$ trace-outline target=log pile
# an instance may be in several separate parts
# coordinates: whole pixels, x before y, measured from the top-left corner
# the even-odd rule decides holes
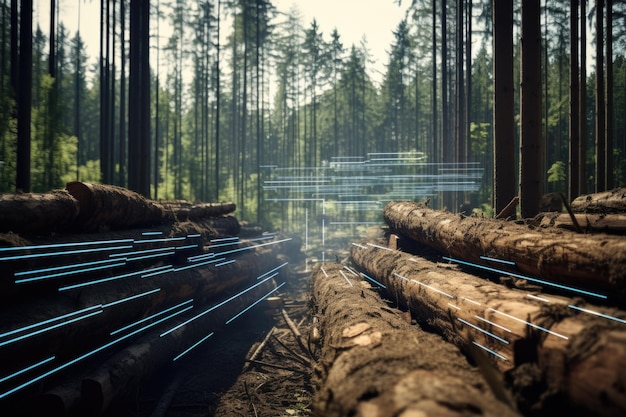
[[[132,390],[163,366],[184,358],[189,349],[205,341],[257,301],[277,291],[280,267],[286,264],[284,253],[291,252],[289,239],[274,235],[263,238],[263,245],[238,238],[239,222],[231,213],[236,209],[232,203],[166,203],[149,200],[127,189],[99,184],[69,183],[66,189],[43,194],[3,195],[0,199],[1,227],[0,240],[0,327],[0,408],[12,415],[101,415],[117,397]],[[21,215],[13,213],[17,206]]]
[[[618,416],[626,414],[626,328],[625,292],[626,280],[626,239],[610,221],[610,233],[602,233],[585,223],[574,231],[549,222],[547,213],[533,219],[510,221],[458,215],[432,210],[422,204],[402,201],[388,203],[384,209],[384,218],[388,226],[387,240],[353,243],[350,260],[355,271],[395,305],[407,310],[418,324],[459,347],[481,371],[491,386],[499,386],[514,399],[514,403],[523,415],[540,416],[565,413],[572,415]],[[625,194],[622,189],[607,193],[580,197],[586,204],[582,211],[572,202],[571,213],[563,216],[623,216],[624,212],[616,211],[616,201],[623,201]],[[550,213],[551,220],[562,213]]]

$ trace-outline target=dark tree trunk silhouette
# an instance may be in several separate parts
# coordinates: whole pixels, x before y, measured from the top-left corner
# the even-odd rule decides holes
[[[31,106],[32,94],[31,90],[32,84],[32,27],[33,5],[32,0],[21,0],[20,9],[20,19],[19,68],[28,70],[20,70],[17,79],[17,109],[18,113],[17,128],[17,144],[16,189],[25,192],[29,192],[31,184],[30,177],[31,139]]]
[[[580,192],[579,172],[580,168],[580,164],[584,162],[579,159],[580,136],[579,135],[580,112],[579,93],[579,84],[578,35],[578,12],[579,0],[570,0],[570,37],[569,41],[570,65],[569,72],[570,78],[569,101],[569,201],[577,197]]]
[[[596,192],[606,191],[606,178],[605,180],[606,162],[605,107],[604,59],[603,16],[603,6],[604,0],[596,0],[596,13],[595,17],[596,29],[595,39],[596,45],[595,103],[596,104],[595,125],[596,158],[595,175],[595,180]]]

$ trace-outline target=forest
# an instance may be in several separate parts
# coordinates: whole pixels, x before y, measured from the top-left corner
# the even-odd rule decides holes
[[[316,20],[303,22],[296,8],[280,13],[269,0],[144,1],[101,0],[99,57],[87,57],[80,31],[72,33],[64,26],[63,1],[50,0],[49,27],[33,26],[33,0],[2,0],[0,15],[0,192],[45,192],[75,180],[125,186],[155,200],[235,201],[241,221],[285,228],[305,214],[322,215],[319,206],[286,201],[319,197],[307,187],[290,188],[282,202],[268,182],[318,184],[341,172],[347,160],[370,165],[381,158],[392,160],[396,175],[412,173],[410,178],[430,177],[419,191],[407,186],[403,192],[386,184],[363,184],[371,204],[393,198],[418,199],[431,196],[432,206],[456,211],[460,203],[468,202],[473,210],[491,216],[519,194],[524,148],[537,147],[537,194],[559,191],[571,199],[587,192],[597,192],[626,185],[626,1],[535,1],[413,0],[394,30],[381,82],[372,77],[372,58],[365,38],[360,44],[345,45],[338,29],[321,27]],[[524,64],[523,53],[524,8],[537,25],[538,47],[534,56],[525,60],[527,68],[536,68],[535,103],[530,105],[539,119],[532,123],[536,143],[525,146],[521,141],[524,124],[523,108]],[[471,176],[469,166],[478,167],[471,188],[462,188],[460,178]],[[364,209],[359,219],[365,221],[381,215]],[[398,7],[401,0],[381,2],[381,9]],[[430,166],[441,171],[454,168],[451,174],[432,174]],[[342,199],[335,189],[327,199]],[[446,189],[440,185],[450,180],[453,185]],[[358,178],[363,170],[351,173]]]

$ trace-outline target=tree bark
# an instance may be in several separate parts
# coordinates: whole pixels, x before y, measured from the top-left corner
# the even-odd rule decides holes
[[[579,227],[584,231],[598,232],[623,235],[626,234],[626,213],[604,214],[593,214],[575,213],[574,216]],[[542,218],[540,225],[544,227],[552,226],[576,231],[577,227],[569,214],[557,213],[545,213]]]
[[[165,213],[165,217],[168,219],[176,219],[179,221],[190,220],[194,220],[207,217],[214,217],[233,213],[236,209],[236,204],[232,202],[204,203],[193,203],[185,201],[160,201],[159,203],[164,207]]]
[[[550,405],[562,411],[569,407],[585,407],[591,414],[604,416],[621,415],[626,411],[626,401],[621,388],[626,382],[626,375],[623,371],[626,360],[626,331],[623,324],[597,315],[584,313],[580,309],[590,310],[625,321],[626,313],[620,310],[589,305],[581,300],[509,288],[460,271],[452,266],[432,262],[420,257],[376,247],[352,246],[351,256],[356,268],[384,285],[391,299],[408,308],[420,324],[431,326],[447,339],[464,348],[476,343],[490,350],[490,359],[500,371],[507,371],[514,380],[512,385],[520,389],[525,383],[523,367],[532,366],[543,371],[545,393],[540,396],[553,396],[555,402],[563,394],[562,403]],[[528,403],[522,408],[534,406]]]
[[[584,195],[582,195],[574,199],[570,204],[572,211],[579,213],[626,213],[626,188],[617,188],[612,190]]]
[[[77,220],[76,227],[81,231],[94,231],[110,229],[121,229],[153,225],[161,223],[164,217],[163,206],[131,190],[112,185],[96,184],[75,181],[67,183],[66,188],[71,195],[79,202],[80,208]]]
[[[602,234],[579,234],[563,230],[544,230],[499,220],[474,217],[464,217],[423,207],[414,202],[390,202],[385,206],[383,217],[392,230],[462,261],[492,266],[523,274],[531,280],[541,278],[549,282],[542,281],[542,286],[552,289],[561,284],[582,289],[588,288],[599,291],[602,299],[608,298],[613,302],[623,302],[626,295],[626,240],[620,237]],[[482,260],[484,256],[497,260],[514,263],[514,268],[508,268],[507,264]],[[575,291],[577,295],[597,296]]]
[[[29,193],[7,194],[0,195],[0,232],[11,232],[22,235],[33,235],[66,231],[77,218],[79,209],[78,201],[65,190],[54,190],[47,193]]]
[[[313,405],[313,415],[329,417],[357,416],[426,415],[451,416],[471,415],[496,416],[514,416],[518,414],[495,398],[479,371],[470,365],[457,348],[437,335],[422,330],[406,322],[361,281],[338,264],[325,263],[312,273],[313,295],[316,314],[319,318],[323,342],[314,382],[316,393]]]

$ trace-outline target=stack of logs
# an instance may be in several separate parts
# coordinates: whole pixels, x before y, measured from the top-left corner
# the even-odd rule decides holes
[[[285,264],[286,240],[272,233],[262,237],[263,245],[254,244],[237,236],[242,226],[232,214],[236,210],[233,202],[200,204],[183,201],[152,201],[125,188],[72,181],[65,189],[42,194],[13,194],[0,196],[0,363],[0,414],[16,416],[39,415],[102,415],[113,401],[149,379],[158,370],[184,360],[189,351],[212,336],[258,300],[275,291],[278,267]]]
[[[567,206],[567,213],[542,213],[534,219],[492,219],[433,210],[426,205],[399,200],[386,204],[383,215],[388,233],[378,241],[353,243],[349,264],[323,264],[312,273],[316,317],[320,320],[322,355],[316,371],[315,416],[525,415],[625,416],[626,412],[626,240],[624,233],[626,188],[582,196]]]

